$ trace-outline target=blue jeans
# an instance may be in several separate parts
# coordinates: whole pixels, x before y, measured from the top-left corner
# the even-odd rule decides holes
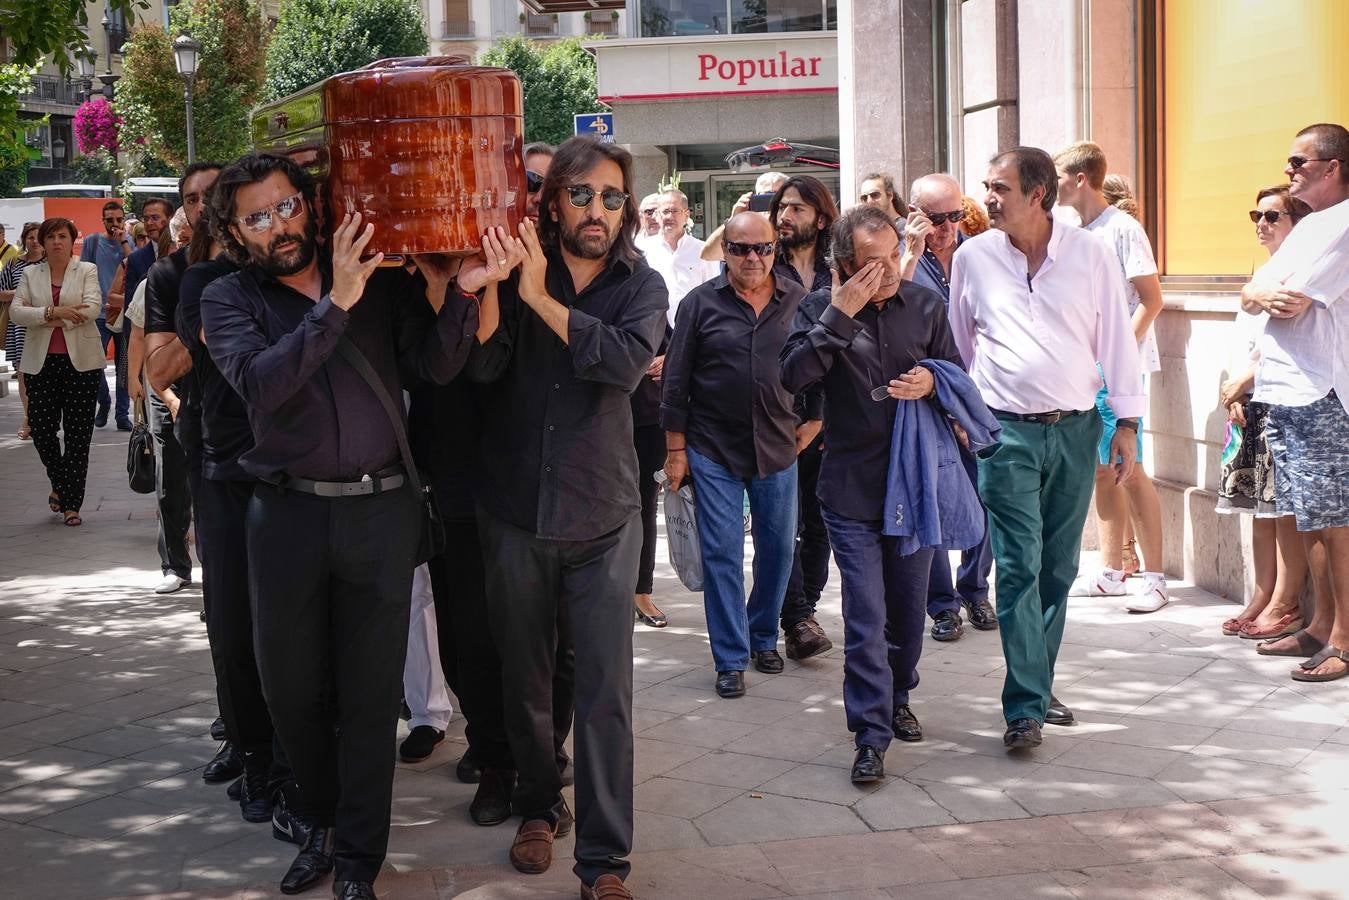
[[[99,316],[96,320],[105,354],[110,338],[115,344],[115,384],[116,396],[115,419],[119,421],[130,419],[130,403],[127,382],[127,353],[129,336],[124,323],[122,332],[111,332],[107,327],[105,318]],[[97,403],[98,409],[107,409],[111,403],[111,398],[104,373],[99,370]]]
[[[986,514],[986,529],[981,544],[962,552],[954,586],[947,552],[934,552],[930,573],[926,606],[928,615],[934,618],[943,611],[959,611],[962,602],[975,603],[987,599],[989,591],[988,581],[992,566],[993,558]],[[977,486],[977,465],[973,455],[962,451],[961,459],[973,483]]]
[[[882,535],[882,522],[851,519],[821,507],[840,574],[844,625],[844,703],[849,730],[854,733],[856,747],[869,746],[885,752],[893,738],[892,721],[895,708],[909,703],[909,692],[919,684],[918,668],[925,625],[925,596],[934,552],[930,547],[902,557],[898,551],[899,538]]]
[[[775,650],[782,600],[791,570],[796,532],[797,502],[796,462],[783,471],[764,477],[740,478],[689,446],[687,455],[695,492],[698,531],[704,569],[704,606],[716,671],[745,671],[751,651]],[[754,547],[753,584],[746,607],[744,576],[744,535],[743,498],[748,490]]]

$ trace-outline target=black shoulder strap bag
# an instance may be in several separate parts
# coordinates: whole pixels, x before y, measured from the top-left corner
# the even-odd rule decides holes
[[[409,445],[402,406],[395,403],[380,378],[364,355],[346,336],[341,336],[337,346],[338,352],[365,380],[383,406],[395,433],[406,474],[415,494],[421,499],[423,508],[422,525],[414,562],[419,565],[444,552],[446,539],[444,525],[435,497],[429,486],[423,485]]]

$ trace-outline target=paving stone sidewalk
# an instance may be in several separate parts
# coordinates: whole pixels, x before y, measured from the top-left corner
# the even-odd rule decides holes
[[[636,838],[631,885],[642,898],[1160,898],[1349,897],[1349,682],[1299,686],[1288,680],[1289,662],[1256,657],[1252,643],[1218,635],[1234,605],[1192,587],[1178,587],[1173,605],[1152,616],[1130,616],[1111,601],[1073,601],[1055,690],[1079,715],[1076,728],[1047,730],[1042,749],[1015,759],[1001,749],[1001,652],[997,634],[970,631],[956,644],[926,644],[914,706],[928,736],[922,744],[893,746],[884,783],[859,790],[847,778],[852,752],[841,703],[841,624],[836,574],[822,603],[821,622],[837,644],[833,653],[769,677],[750,672],[745,699],[717,700],[699,597],[681,589],[662,552],[655,593],[672,626],[635,633]],[[125,433],[97,429],[84,527],[67,529],[45,507],[45,480],[31,443],[17,441],[18,401],[15,392],[0,400],[0,897],[271,897],[294,849],[271,838],[268,826],[245,824],[219,788],[201,782],[201,768],[217,748],[206,734],[217,708],[198,589],[160,598],[149,590],[159,577],[153,500],[125,488]],[[519,876],[506,861],[514,824],[479,829],[466,816],[473,789],[454,780],[453,768],[465,746],[458,716],[448,739],[423,765],[398,765],[391,850],[377,889],[385,898],[574,898],[570,838],[558,841],[558,861],[546,876]]]

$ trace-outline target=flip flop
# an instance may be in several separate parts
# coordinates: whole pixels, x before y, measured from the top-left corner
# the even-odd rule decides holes
[[[82,519],[77,511],[73,510],[67,510],[64,514],[64,525],[71,527],[77,527],[82,525]]]
[[[1284,615],[1269,625],[1262,627],[1256,626],[1253,621],[1242,627],[1239,635],[1242,639],[1253,640],[1276,639],[1302,630],[1303,620],[1300,611]]]
[[[1290,673],[1293,680],[1303,682],[1328,682],[1349,676],[1349,652],[1344,651],[1327,644],[1315,655],[1299,664],[1299,668],[1294,670]],[[1331,674],[1315,674],[1311,671],[1319,666],[1330,658],[1335,658],[1345,663],[1345,669],[1339,672]]]
[[[1318,653],[1326,644],[1309,635],[1304,628],[1291,634],[1297,646],[1296,650],[1273,650],[1269,649],[1278,640],[1256,645],[1257,654],[1271,656],[1306,657]]]

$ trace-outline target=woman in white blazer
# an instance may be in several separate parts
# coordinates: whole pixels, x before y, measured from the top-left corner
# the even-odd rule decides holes
[[[79,231],[67,218],[49,218],[40,225],[37,238],[46,252],[46,262],[26,268],[17,289],[10,314],[14,322],[27,328],[21,368],[27,379],[32,440],[46,469],[52,490],[48,498],[51,511],[61,513],[67,526],[83,524],[79,514],[84,498],[98,381],[105,365],[104,349],[95,322],[102,304],[96,266],[73,259],[73,247]],[[57,432],[64,434],[64,452]]]

